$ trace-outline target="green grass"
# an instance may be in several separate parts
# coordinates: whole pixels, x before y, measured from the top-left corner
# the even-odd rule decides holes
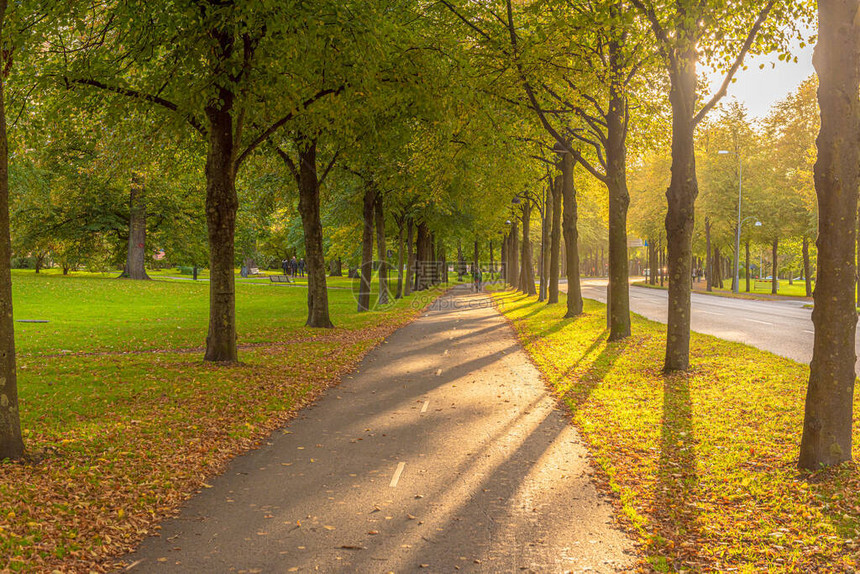
[[[780,280],[778,284],[778,291],[777,295],[781,296],[796,297],[806,297],[805,282],[801,280],[789,285],[789,280]],[[772,295],[772,286],[771,281],[762,280],[760,281],[750,281],[750,294],[759,294]],[[723,293],[731,293],[731,278],[727,281],[724,281],[725,289],[714,288],[715,291]],[[741,293],[746,293],[746,283],[743,277],[740,281],[740,287]],[[814,290],[814,280],[812,286]]]
[[[633,336],[621,342],[606,342],[605,306],[587,299],[583,316],[563,320],[565,301],[550,307],[517,293],[501,292],[493,296],[513,324],[523,344],[556,393],[564,401],[601,471],[606,490],[612,492],[622,520],[638,541],[644,568],[660,571],[719,571],[762,572],[855,571],[860,533],[860,475],[854,464],[812,474],[800,474],[796,468],[808,367],[747,346],[693,333],[691,373],[665,376],[661,373],[666,326],[633,316]],[[856,429],[855,443],[860,441],[860,429]]]
[[[731,292],[731,279],[724,281],[725,288],[714,287],[710,293],[721,296],[729,297],[752,298],[763,295],[763,297],[758,298],[768,298],[773,297],[770,281],[751,281],[750,286],[750,292],[746,292],[746,285],[745,280],[741,277],[740,284],[740,293],[736,295]],[[805,285],[804,281],[795,281],[793,285],[789,285],[788,280],[780,280],[777,295],[788,297],[806,297]],[[659,282],[655,285],[651,285],[644,281],[637,281],[634,285],[655,289],[667,289],[667,286],[660,287]],[[707,293],[704,281],[694,284],[694,291],[701,293]]]
[[[141,282],[16,271],[13,277],[14,317],[50,320],[47,324],[16,323],[22,425],[30,460],[24,463],[0,462],[0,571],[82,571],[110,569],[113,558],[132,548],[160,518],[170,514],[210,474],[218,472],[229,458],[248,449],[356,364],[366,351],[413,317],[438,291],[413,295],[387,310],[358,314],[351,289],[329,289],[334,330],[316,330],[305,328],[307,290],[303,287],[236,283],[241,365],[218,366],[201,362],[208,315],[208,283],[173,281]]]

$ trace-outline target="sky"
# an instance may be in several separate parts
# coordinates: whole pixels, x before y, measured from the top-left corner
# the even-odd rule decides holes
[[[753,118],[762,118],[766,116],[771,106],[785,97],[799,86],[801,82],[814,73],[812,62],[813,46],[809,45],[802,49],[797,48],[792,53],[797,56],[798,63],[779,62],[775,56],[761,56],[748,58],[745,62],[749,68],[739,71],[736,76],[737,81],[729,86],[726,97],[721,101],[728,102],[734,99],[744,104]],[[712,93],[716,91],[721,83],[723,76],[715,73],[708,73]],[[765,64],[764,69],[759,69],[759,64]],[[775,62],[775,67],[770,66]]]

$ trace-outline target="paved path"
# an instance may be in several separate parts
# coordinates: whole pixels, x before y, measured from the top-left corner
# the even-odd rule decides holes
[[[809,301],[791,299],[761,301],[692,293],[691,327],[693,331],[747,344],[804,363],[809,363],[812,356],[814,328],[811,319],[811,309],[804,307]],[[652,320],[665,323],[667,319],[668,294],[667,290],[630,286],[630,310]],[[582,281],[583,297],[606,302],[606,280],[587,279]],[[858,331],[857,354],[860,359],[860,331]],[[566,285],[561,285],[562,290],[566,290]]]
[[[267,445],[236,460],[186,505],[179,517],[164,523],[159,537],[147,539],[138,552],[127,557],[133,572],[359,572],[609,572],[632,567],[632,543],[614,527],[609,504],[601,499],[591,481],[587,455],[575,430],[555,405],[509,327],[483,294],[472,294],[460,286],[438,301],[423,317],[399,331],[366,357],[357,371],[281,431],[275,431]]]

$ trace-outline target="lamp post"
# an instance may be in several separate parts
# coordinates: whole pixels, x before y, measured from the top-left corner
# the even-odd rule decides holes
[[[732,292],[735,294],[739,293],[739,256],[741,227],[742,223],[741,219],[742,197],[742,166],[741,157],[738,153],[725,150],[719,150],[718,155],[726,155],[733,154],[737,156],[738,160],[738,173],[739,177],[738,198],[738,209],[737,218],[736,239],[734,257],[734,272]]]

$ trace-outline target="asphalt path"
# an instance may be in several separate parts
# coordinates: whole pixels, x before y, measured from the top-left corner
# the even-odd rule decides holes
[[[696,332],[712,335],[723,339],[744,343],[802,363],[809,363],[812,356],[814,329],[811,317],[811,309],[803,306],[809,303],[802,300],[766,301],[724,297],[692,293],[691,329]],[[669,293],[665,290],[630,285],[630,303],[632,311],[652,320],[666,324]],[[589,280],[582,281],[583,297],[606,302],[606,280]]]
[[[358,369],[255,451],[234,460],[223,475],[210,479],[208,486],[192,498],[177,517],[163,523],[158,536],[147,539],[136,553],[126,557],[130,572],[359,572],[624,572],[634,567],[632,542],[614,525],[611,505],[596,489],[587,451],[565,413],[561,412],[507,323],[492,306],[489,296],[456,286],[413,323],[401,329],[365,357]]]

